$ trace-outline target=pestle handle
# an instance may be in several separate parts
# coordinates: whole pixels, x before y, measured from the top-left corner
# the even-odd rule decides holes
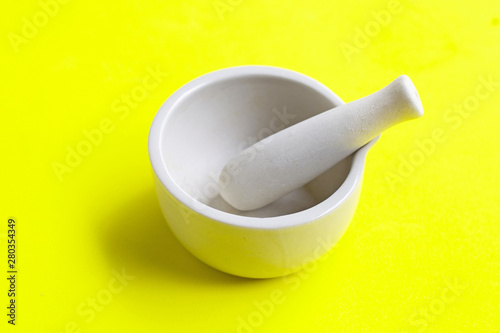
[[[388,128],[397,124],[423,115],[423,108],[415,87],[409,78],[404,74],[382,89],[370,95],[324,112],[292,126],[264,139],[233,157],[226,165],[221,174],[219,182],[221,196],[234,207],[240,210],[253,210],[262,207],[303,186],[360,148]]]

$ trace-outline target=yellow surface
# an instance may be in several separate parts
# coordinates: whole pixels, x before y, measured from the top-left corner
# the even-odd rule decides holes
[[[42,5],[53,0],[4,2],[0,15],[1,139],[0,201],[2,276],[7,276],[7,220],[12,216],[17,224],[16,327],[7,324],[7,280],[2,277],[1,332],[363,332],[483,332],[500,330],[500,239],[499,202],[500,2],[496,0],[460,2],[454,1],[279,1],[250,0],[190,1],[70,1],[56,6]],[[302,72],[321,81],[347,102],[382,88],[400,74],[408,74],[419,90],[426,114],[423,118],[388,131],[369,153],[360,204],[348,232],[324,260],[306,271],[283,279],[249,280],[225,275],[197,261],[175,240],[160,214],[147,154],[148,129],[157,110],[168,96],[186,82],[209,71],[241,64],[275,65]],[[88,156],[68,158],[68,151],[78,149]],[[94,135],[91,145],[85,135]]]

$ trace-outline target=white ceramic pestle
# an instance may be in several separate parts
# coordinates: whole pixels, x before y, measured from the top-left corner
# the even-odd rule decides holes
[[[243,151],[229,161],[221,173],[219,183],[221,196],[234,207],[244,211],[260,208],[303,186],[360,148],[386,129],[399,123],[419,117],[423,115],[423,108],[415,87],[409,78],[404,74],[382,89],[368,96],[334,108],[292,126],[264,139]]]

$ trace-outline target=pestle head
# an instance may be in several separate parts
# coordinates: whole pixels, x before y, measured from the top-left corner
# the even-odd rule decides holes
[[[387,86],[387,90],[392,91],[396,95],[393,101],[399,103],[399,107],[402,113],[403,113],[403,117],[400,122],[417,118],[421,117],[424,113],[422,104],[418,93],[416,88],[410,78],[406,75],[401,75],[392,82]]]
[[[405,75],[399,77],[387,86],[370,95],[324,112],[274,134],[246,149],[231,159],[221,172],[219,183],[221,196],[233,207],[240,210],[252,210],[260,208],[303,186],[348,156],[387,129],[402,122],[423,116],[423,108],[417,91],[411,80]]]

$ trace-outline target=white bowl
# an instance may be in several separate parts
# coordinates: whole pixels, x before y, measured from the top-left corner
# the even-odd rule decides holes
[[[225,163],[238,152],[266,136],[343,103],[333,92],[320,83],[302,74],[281,68],[262,66],[245,66],[219,70],[197,78],[179,89],[162,105],[153,122],[149,137],[149,154],[155,177],[156,188],[163,214],[176,237],[191,253],[207,264],[227,273],[245,277],[262,278],[282,276],[295,271],[326,253],[341,237],[350,223],[359,199],[366,153],[376,140],[372,141],[334,167],[300,189],[270,205],[252,212],[239,212],[222,200],[218,194],[217,178]]]

